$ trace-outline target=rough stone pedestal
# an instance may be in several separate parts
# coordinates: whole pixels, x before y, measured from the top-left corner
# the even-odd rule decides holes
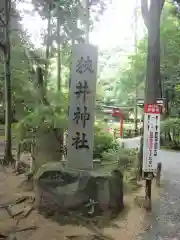
[[[59,163],[49,163],[42,166],[38,171],[35,177],[36,201],[36,205],[38,209],[43,209],[43,211],[60,212],[65,212],[71,209],[81,209],[81,207],[85,207],[88,202],[93,202],[96,207],[101,211],[105,211],[110,209],[118,212],[122,210],[124,205],[123,202],[123,177],[119,170],[115,170],[111,173],[104,174],[100,174],[95,171],[90,172],[86,171],[76,171],[61,167],[63,166]]]

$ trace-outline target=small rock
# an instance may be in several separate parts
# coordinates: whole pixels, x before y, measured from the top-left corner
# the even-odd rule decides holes
[[[10,218],[9,219],[5,219],[2,221],[0,221],[0,226],[1,234],[5,234],[6,236],[6,233],[11,231],[15,226],[16,223],[15,223],[14,219]]]
[[[16,236],[13,234],[11,234],[9,235],[7,240],[17,240]]]
[[[25,207],[22,215],[24,216],[22,217],[27,217],[31,212],[34,208],[32,205],[29,205]]]
[[[12,217],[16,216],[22,213],[23,213],[24,206],[23,208],[23,206],[18,204],[19,205],[15,205],[11,207],[9,207],[9,209],[11,213]]]
[[[66,236],[66,239],[69,240],[92,240],[97,239],[95,235],[75,235],[77,236],[73,235],[71,236]]]
[[[111,226],[115,228],[120,228],[120,226],[116,223],[112,223]]]
[[[0,209],[0,219],[3,219],[4,222],[7,218],[8,220],[10,216],[9,215],[5,208],[1,208],[3,209]]]

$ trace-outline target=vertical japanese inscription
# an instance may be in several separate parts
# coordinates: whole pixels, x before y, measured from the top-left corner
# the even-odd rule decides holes
[[[73,120],[75,120],[76,124],[79,124],[81,120],[83,128],[87,127],[86,126],[86,120],[87,122],[90,118],[90,113],[87,112],[87,108],[88,107],[84,106],[83,112],[81,112],[81,109],[78,105],[76,108],[76,112],[74,112],[74,116]],[[76,137],[74,137],[72,138],[73,142],[72,141],[72,146],[75,146],[76,149],[80,149],[84,148],[89,149],[89,147],[87,137],[85,132],[84,132],[81,134],[80,132],[76,132]],[[88,85],[86,80],[84,80],[84,83],[83,83],[79,81],[78,84],[77,86],[76,84],[76,91],[73,93],[77,96],[78,100],[81,96],[82,94],[83,98],[83,102],[85,105],[86,100],[86,95],[90,93]],[[78,64],[78,68],[76,70],[77,73],[80,68],[81,73],[81,74],[83,73],[82,66],[81,69],[79,65]],[[82,138],[81,140],[81,136],[82,134]]]
[[[86,126],[86,121],[90,120],[90,113],[88,113],[87,108],[85,105],[82,113],[80,107],[77,107],[76,112],[74,112],[74,116],[73,120],[75,120],[77,125],[78,123],[79,125],[79,121],[81,121],[83,125],[83,128],[87,127]]]
[[[158,116],[156,116],[156,122],[155,129],[154,144],[154,156],[157,156],[158,144],[159,137],[158,134],[159,136],[158,132],[159,128],[158,130]]]
[[[76,84],[76,91],[73,93],[77,96],[78,100],[81,96],[82,94],[83,96],[83,102],[87,101],[86,100],[86,95],[90,93],[90,91],[86,80],[84,80],[84,83],[83,83],[79,81],[78,84],[77,86]]]
[[[152,155],[153,141],[153,133],[154,132],[150,131],[149,138],[149,147],[148,145],[149,151],[148,166],[150,169],[152,166]]]
[[[68,129],[69,133],[68,140],[68,165],[71,167],[79,168],[83,169],[92,168],[93,142],[93,136],[94,114],[95,98],[96,84],[97,62],[97,50],[94,46],[90,45],[86,45],[75,45],[72,58],[71,75],[70,95],[69,118],[69,125]]]
[[[82,135],[80,132],[76,132],[76,136],[72,138],[73,142],[72,141],[72,146],[75,146],[76,149],[80,149],[84,148],[89,149],[88,141],[87,141],[86,137],[86,133],[82,133]]]
[[[82,57],[78,60],[77,61],[76,68],[76,72],[82,74],[86,72],[86,71],[90,71],[88,72],[93,73],[92,64],[92,59],[91,61],[90,56],[87,56],[87,57],[85,60],[84,57]]]
[[[143,170],[146,172],[151,172],[156,170],[156,167],[159,148],[160,122],[160,115],[158,112],[158,107],[157,110],[154,112],[153,110],[152,113],[145,112],[145,117],[144,132],[144,136],[143,155]]]
[[[80,119],[82,123],[82,127],[85,128],[86,126],[86,120],[87,122],[90,118],[90,113],[86,112],[88,111],[86,106],[84,106],[83,112],[81,112],[81,108],[77,106],[76,107],[76,112],[74,112],[74,116],[73,120],[75,120],[77,125],[78,123],[79,125]],[[84,148],[89,149],[89,147],[87,137],[85,132],[82,133],[82,140],[81,138],[81,134],[80,132],[76,132],[76,137],[74,137],[72,138],[73,142],[72,141],[72,146],[75,146],[76,149],[80,149]],[[78,80],[78,85],[76,85],[76,90],[74,93],[79,100],[82,94],[82,96],[84,105],[86,102],[86,95],[90,93],[90,91],[86,80],[85,79],[83,83],[79,81]],[[79,72],[81,74],[90,68],[89,64],[88,67],[82,67],[85,65],[81,66],[78,62],[77,67],[76,72]],[[80,60],[77,61],[80,62],[82,61]]]

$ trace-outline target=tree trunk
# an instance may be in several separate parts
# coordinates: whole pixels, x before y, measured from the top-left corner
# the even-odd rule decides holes
[[[60,32],[61,28],[60,30],[60,18],[57,18],[57,46],[58,44],[57,53],[57,90],[59,93],[60,95],[61,87],[61,44],[60,40],[61,42],[60,36],[61,38]]]
[[[152,104],[156,103],[156,99],[162,97],[161,79],[160,66],[160,18],[162,9],[164,4],[164,0],[141,0],[141,8],[144,21],[146,26],[148,30],[148,50],[147,63],[146,76],[145,97],[145,104]],[[142,164],[143,158],[142,160],[143,154],[140,154],[140,161]],[[143,142],[141,142],[141,151],[143,151]],[[149,2],[149,7],[148,5]]]
[[[160,24],[161,8],[160,1],[155,0],[151,0],[150,2],[150,6],[148,15],[147,19],[148,37],[148,47],[147,68],[147,73],[146,77],[147,79],[146,84],[146,88],[145,97],[146,103],[156,103],[156,99],[162,97],[161,81],[160,66]]]
[[[135,68],[135,76],[134,74],[135,80],[135,102],[134,117],[134,124],[135,134],[135,138],[138,134],[138,108],[137,104],[138,92],[137,77],[137,72]],[[134,39],[135,53],[137,56],[137,37],[138,21],[137,8],[137,4],[138,4],[137,0],[136,0],[135,5],[135,9],[134,18],[135,16],[134,24],[135,24],[134,29],[135,33],[134,31]]]
[[[142,173],[142,169],[143,165],[142,167],[143,161],[143,141],[144,139],[142,134],[140,141],[140,145],[139,156],[138,169],[138,173],[137,180],[140,181],[142,177],[143,171]]]
[[[61,70],[62,70],[61,65],[62,64],[61,57],[62,57],[61,54],[61,30],[60,19],[58,16],[57,21],[57,47],[58,45],[57,52],[57,88],[58,94],[62,94],[62,87]],[[59,129],[59,138],[58,136],[60,144],[62,147],[64,143],[64,133],[63,129]],[[61,159],[59,160],[62,160],[62,153],[60,157]]]
[[[40,101],[43,103],[41,104],[48,105],[49,105],[48,100],[47,102],[46,92],[45,88],[44,83],[43,69],[41,67],[37,67],[36,72],[36,79],[37,85],[39,89],[39,93]]]
[[[50,49],[50,45],[51,29],[51,4],[49,4],[49,9],[48,13],[49,13],[48,17],[47,32],[47,39],[46,48],[46,52],[45,59],[46,57],[45,71],[44,82],[44,86],[45,90],[46,90],[48,82],[47,83],[48,79],[48,75],[49,61]]]
[[[11,59],[10,52],[10,35],[9,37],[10,29],[10,18],[11,4],[11,0],[5,0],[5,21],[6,25],[4,29],[5,42],[6,46],[4,53],[4,61],[5,81],[5,102],[6,106],[5,123],[5,150],[4,163],[8,164],[13,162],[12,151],[12,133],[11,129],[12,119],[12,97],[11,78],[10,59]]]
[[[21,151],[21,142],[18,142],[17,147],[16,161],[15,168],[16,172],[19,172],[20,163]]]

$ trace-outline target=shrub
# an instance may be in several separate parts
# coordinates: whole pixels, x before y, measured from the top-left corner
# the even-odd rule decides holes
[[[169,148],[174,149],[180,149],[180,138],[179,134],[180,130],[180,119],[178,118],[169,118],[161,122],[161,145],[162,145]]]
[[[15,125],[14,130],[15,130],[16,138],[22,141],[23,140],[28,138],[32,138],[37,131],[46,131],[49,129],[56,129],[60,128],[65,129],[67,128],[67,114],[63,109],[59,110],[57,107],[53,106],[47,106],[42,105],[38,106],[23,119]]]
[[[109,149],[115,150],[117,148],[118,144],[118,143],[115,142],[113,138],[113,135],[109,134],[110,133],[105,132],[103,126],[105,125],[101,125],[101,128],[100,125],[95,125],[94,138],[94,150],[93,157],[94,159],[101,158],[102,158],[102,154],[106,151],[111,150]]]
[[[53,105],[49,106],[42,105],[38,105],[27,116],[15,125],[15,136],[17,141],[19,145],[20,152],[30,151],[32,159],[31,168],[31,173],[35,173],[41,165],[45,164],[49,161],[59,161],[62,157],[63,152],[62,151],[63,133],[66,128],[67,130],[67,112],[63,109]],[[49,140],[53,146],[47,152],[46,150],[49,145]]]
[[[116,150],[108,150],[108,151],[103,153],[102,158],[105,161],[109,161],[116,162],[118,163],[118,167],[122,170],[121,171],[133,169],[138,167],[138,150],[134,149],[125,149],[119,146]]]

